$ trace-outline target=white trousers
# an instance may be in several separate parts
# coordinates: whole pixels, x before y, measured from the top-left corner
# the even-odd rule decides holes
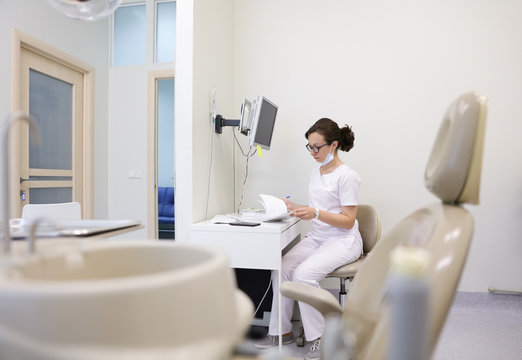
[[[350,247],[351,239],[341,238],[335,238],[324,240],[318,240],[307,236],[289,251],[282,259],[281,282],[288,281],[301,282],[319,288],[318,282],[338,267],[357,260],[362,253],[362,240],[358,232]],[[304,303],[298,302],[306,340],[312,341],[322,336],[325,321],[322,314],[309,305]],[[279,335],[278,316],[278,301],[280,296],[277,271],[273,269],[272,274],[273,297],[269,327],[269,335]],[[292,332],[292,325],[291,320],[293,312],[294,300],[281,296],[282,322],[281,334]]]

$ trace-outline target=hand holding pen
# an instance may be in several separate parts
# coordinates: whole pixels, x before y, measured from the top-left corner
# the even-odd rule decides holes
[[[289,200],[290,196],[286,196],[286,197],[282,199],[285,203],[287,208],[287,210],[291,213],[289,214],[293,216],[293,211],[298,208],[301,207],[302,207],[302,205],[296,204]]]

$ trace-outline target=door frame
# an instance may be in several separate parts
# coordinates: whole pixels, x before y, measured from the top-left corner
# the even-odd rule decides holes
[[[85,219],[93,218],[93,201],[94,197],[93,188],[94,177],[93,170],[93,163],[94,151],[93,147],[94,101],[94,68],[64,52],[13,28],[11,34],[11,112],[21,111],[21,101],[20,88],[21,70],[20,61],[22,48],[26,49],[60,64],[71,68],[83,74],[83,109],[82,114],[83,118],[82,133],[84,150],[82,155],[83,159],[83,190],[82,214]],[[11,136],[11,184],[18,184],[20,176],[20,154],[17,150],[21,144],[17,136]],[[20,211],[20,198],[17,191],[10,191],[11,210]],[[14,126],[12,132],[16,133],[17,126]],[[15,217],[20,217],[21,213],[15,213]]]
[[[148,105],[147,128],[147,191],[147,210],[148,217],[147,221],[148,239],[158,239],[158,206],[157,183],[157,80],[169,78],[175,78],[175,69],[164,69],[160,70],[149,71],[148,76]]]

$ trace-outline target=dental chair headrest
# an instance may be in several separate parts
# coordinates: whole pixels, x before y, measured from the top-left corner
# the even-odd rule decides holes
[[[425,184],[428,190],[438,197],[445,203],[467,203],[478,204],[485,128],[487,108],[487,101],[485,97],[473,92],[459,96],[448,108],[439,129],[428,163],[425,174]]]

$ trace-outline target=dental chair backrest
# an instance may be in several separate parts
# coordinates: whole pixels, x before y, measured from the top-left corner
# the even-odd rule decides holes
[[[355,277],[352,287],[348,294],[347,305],[343,313],[343,318],[357,337],[356,354],[358,359],[387,359],[389,326],[388,307],[386,300],[386,281],[389,270],[389,259],[391,251],[399,245],[413,245],[425,248],[430,254],[430,263],[427,274],[430,285],[429,344],[432,354],[436,345],[454,296],[464,266],[473,232],[473,219],[471,214],[460,205],[466,203],[478,204],[486,115],[486,98],[471,91],[459,97],[448,108],[441,125],[432,150],[425,173],[425,186],[442,201],[419,209],[399,222],[374,248]]]
[[[55,220],[82,220],[81,211],[81,204],[78,202],[68,202],[66,203],[36,204],[26,204],[22,209],[22,219],[26,221],[33,221],[41,217],[49,218]]]

